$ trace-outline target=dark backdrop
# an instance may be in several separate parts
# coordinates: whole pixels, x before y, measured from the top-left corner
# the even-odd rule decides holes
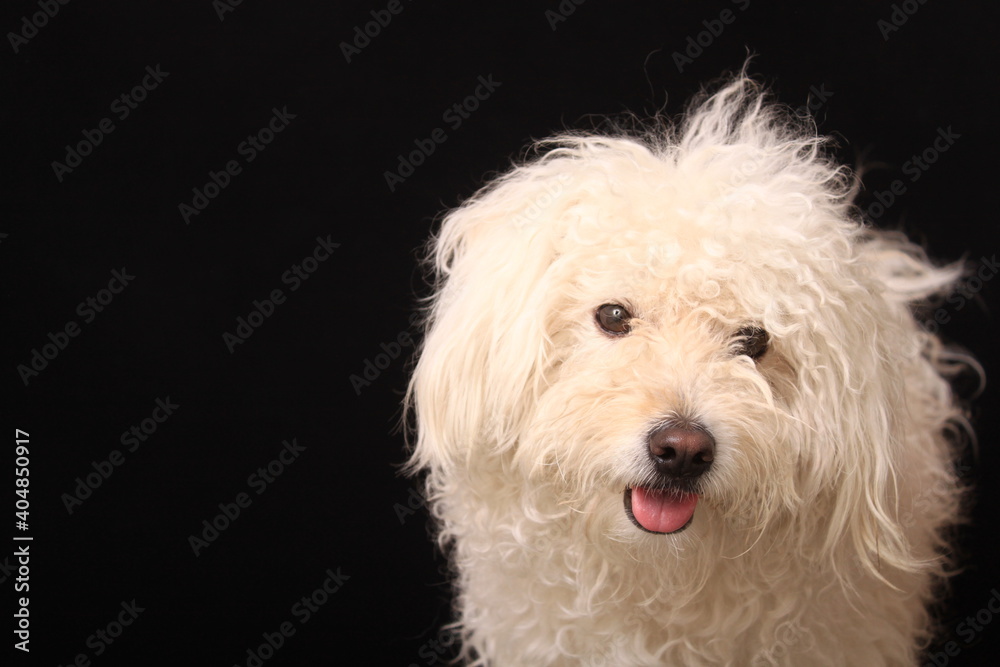
[[[872,165],[861,200],[880,226],[902,227],[943,262],[965,258],[983,277],[937,314],[944,337],[968,347],[996,375],[997,233],[995,172],[997,83],[994,75],[998,11],[993,3],[902,2],[780,3],[759,1],[467,3],[395,2],[106,2],[15,0],[3,12],[4,205],[0,241],[3,301],[5,534],[34,537],[0,546],[0,582],[8,602],[2,635],[13,644],[15,585],[29,584],[31,664],[147,664],[253,665],[248,649],[272,665],[431,665],[444,654],[437,628],[449,618],[447,585],[411,481],[397,476],[404,440],[394,429],[407,364],[414,299],[426,292],[414,258],[440,212],[467,196],[532,140],[567,127],[590,127],[595,114],[679,112],[690,93],[757,53],[749,69],[790,106],[813,104],[820,131],[840,138],[840,158]],[[965,569],[943,614],[947,635],[929,657],[931,664],[992,665],[1000,628],[988,606],[1000,585],[994,534],[997,518],[996,390],[990,387],[974,404],[982,454],[963,473],[980,487],[973,523],[962,534]],[[28,433],[30,515],[15,517],[15,428]],[[29,543],[28,582],[19,582],[14,551]]]

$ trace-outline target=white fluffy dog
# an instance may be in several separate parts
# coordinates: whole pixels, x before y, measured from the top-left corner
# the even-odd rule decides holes
[[[743,76],[695,102],[682,122],[635,136],[568,135],[540,144],[540,155],[497,179],[445,218],[430,251],[436,278],[424,342],[406,400],[416,435],[410,470],[427,472],[427,492],[442,544],[454,565],[462,657],[476,665],[851,665],[913,665],[934,631],[928,610],[948,570],[947,530],[960,520],[962,494],[954,470],[953,437],[963,422],[944,376],[956,362],[911,314],[912,305],[944,291],[960,276],[960,267],[936,268],[905,238],[866,228],[852,204],[854,178],[827,158],[811,123],[767,102],[758,85]]]

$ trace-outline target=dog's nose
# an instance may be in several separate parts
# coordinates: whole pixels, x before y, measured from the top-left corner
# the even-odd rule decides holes
[[[651,433],[648,439],[648,446],[650,454],[658,472],[662,475],[677,479],[695,479],[709,470],[714,459],[715,441],[709,432],[698,428],[684,428],[672,426],[666,426],[657,429]]]

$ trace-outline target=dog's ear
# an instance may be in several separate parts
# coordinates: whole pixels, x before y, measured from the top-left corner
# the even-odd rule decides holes
[[[408,389],[407,408],[415,413],[416,440],[410,469],[446,467],[513,447],[537,398],[544,389],[551,351],[550,326],[555,306],[549,302],[558,291],[549,287],[559,217],[566,209],[565,179],[549,163],[510,173],[445,217],[439,234],[432,240],[430,256],[437,288],[429,308],[424,342]]]
[[[800,381],[812,405],[818,441],[829,447],[826,470],[835,472],[831,487],[835,502],[828,518],[827,548],[832,555],[843,547],[853,553],[853,560],[879,578],[893,570],[908,572],[935,567],[935,548],[941,545],[937,527],[945,524],[957,510],[958,487],[951,470],[952,449],[946,435],[962,417],[943,374],[946,352],[938,338],[914,317],[914,307],[931,296],[945,293],[962,274],[961,266],[933,267],[922,251],[899,234],[870,232],[857,249],[856,259],[863,273],[844,295],[841,316],[816,320],[817,334],[824,342],[828,363],[810,370]],[[910,471],[921,470],[921,479],[927,480],[926,471],[939,471],[939,479],[931,486],[915,489]]]

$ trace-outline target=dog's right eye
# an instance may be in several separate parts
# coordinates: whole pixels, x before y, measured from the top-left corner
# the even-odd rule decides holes
[[[620,336],[628,334],[631,329],[629,325],[632,315],[622,306],[618,304],[604,304],[598,308],[595,315],[597,323],[603,331],[611,335]]]
[[[769,334],[763,329],[754,325],[749,325],[741,328],[737,333],[737,337],[736,354],[745,355],[756,361],[766,353],[769,345]]]

